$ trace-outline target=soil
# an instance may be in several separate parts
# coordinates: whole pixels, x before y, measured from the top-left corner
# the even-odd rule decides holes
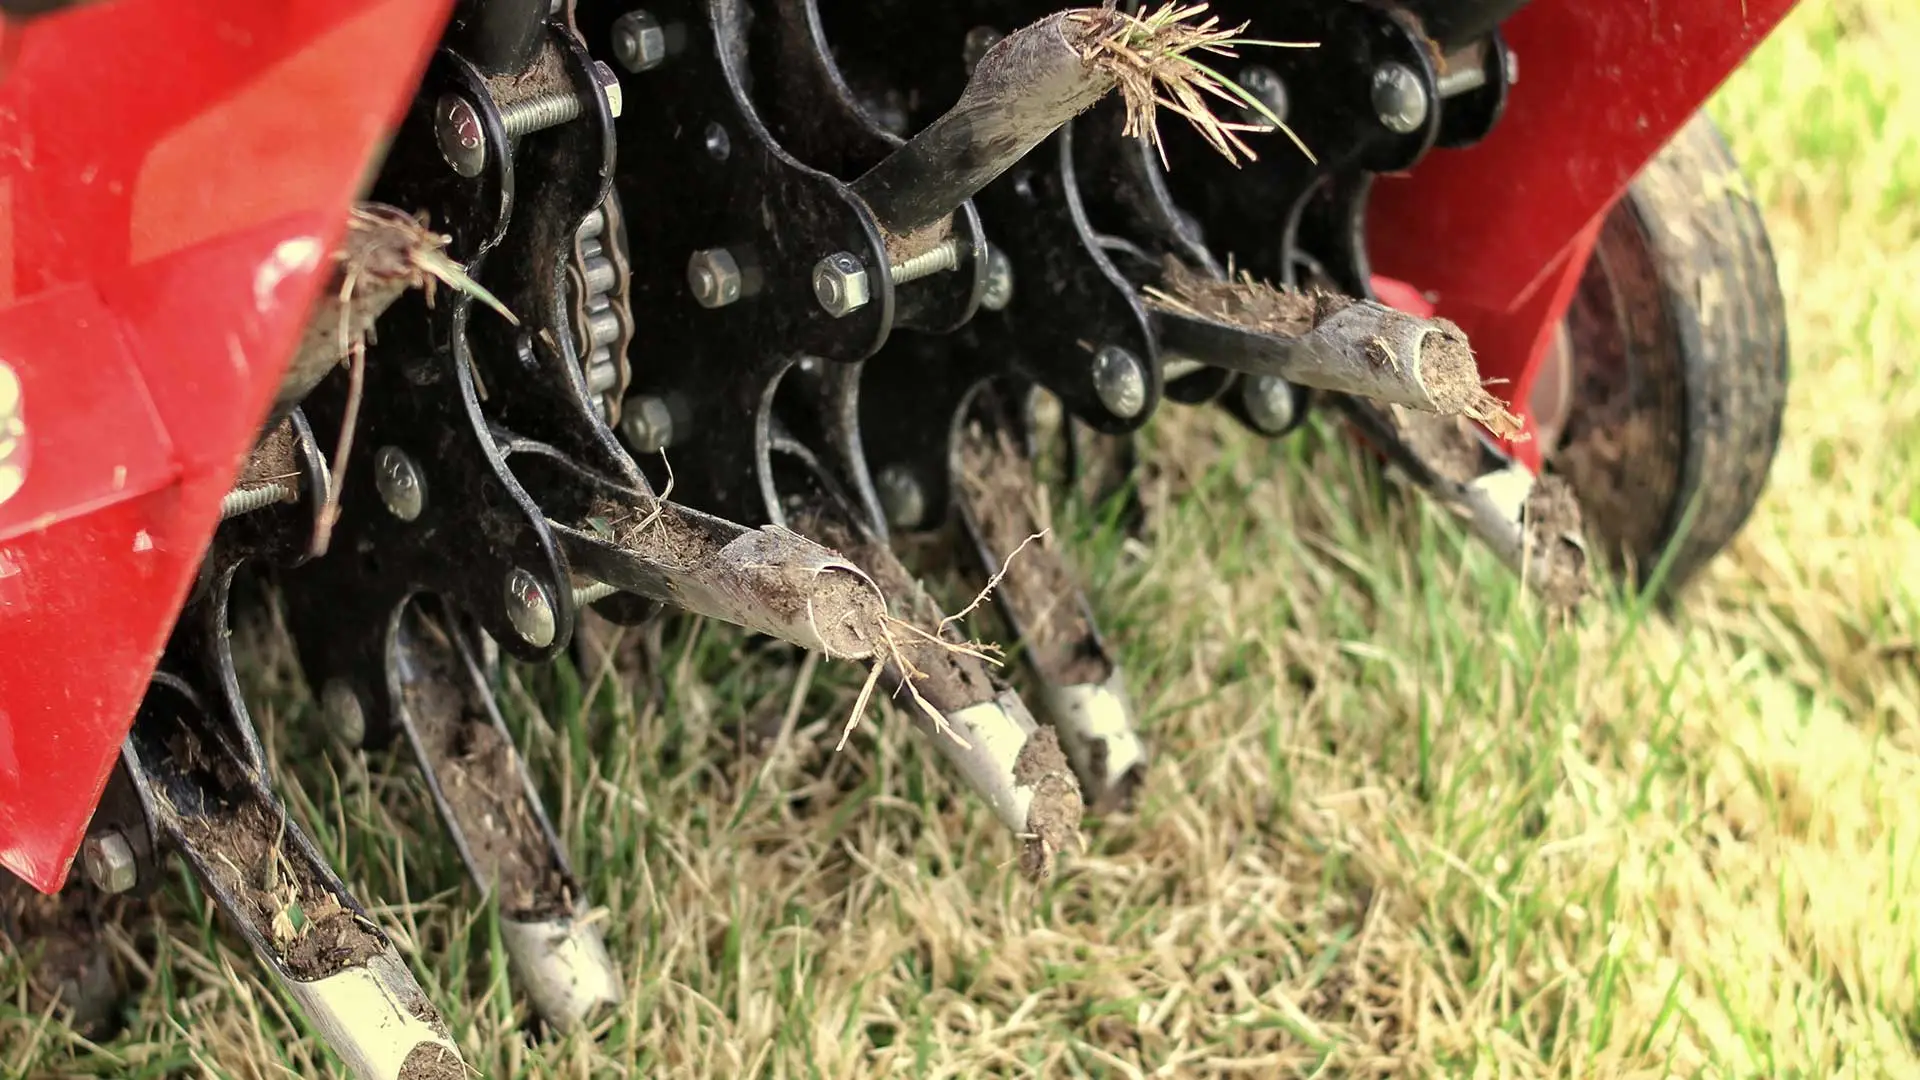
[[[1032,663],[1049,683],[1066,686],[1105,682],[1112,670],[1096,643],[1093,628],[1084,611],[1076,579],[1049,538],[1029,545],[1008,563],[1008,557],[1040,529],[1035,509],[1041,496],[1034,483],[1032,466],[1005,431],[988,432],[979,424],[969,424],[961,439],[959,480],[986,549],[995,563],[989,574],[1007,566],[998,595],[1027,646]]]
[[[1540,477],[1526,505],[1525,511],[1530,558],[1529,576],[1536,590],[1552,606],[1569,610],[1583,599],[1591,587],[1590,567],[1587,552],[1569,537],[1581,537],[1583,533],[1581,508],[1572,487],[1561,477],[1547,474]]]
[[[854,530],[831,511],[813,507],[793,517],[795,529],[837,551],[868,574],[888,600],[893,616],[936,636],[942,616],[935,604],[889,548]],[[901,628],[889,631],[903,660],[920,674],[912,680],[916,690],[933,708],[949,713],[993,699],[996,690],[982,662]]]
[[[1200,275],[1169,257],[1163,269],[1163,297],[1148,293],[1144,300],[1150,308],[1198,315],[1260,333],[1282,337],[1301,337],[1355,302],[1351,298],[1317,289],[1312,293],[1276,288],[1243,273],[1237,281],[1222,281]],[[1439,413],[1465,416],[1483,423],[1499,437],[1509,438],[1521,433],[1520,422],[1498,397],[1485,390],[1467,336],[1449,319],[1432,319],[1432,331],[1421,338],[1418,374],[1420,385]],[[1381,367],[1401,364],[1384,340],[1377,338],[1365,345],[1367,359]]]
[[[260,802],[251,799],[213,815],[180,815],[180,828],[192,846],[204,853],[207,868],[226,892],[239,901],[239,912],[272,947],[291,976],[300,981],[317,981],[362,964],[385,950],[386,942],[378,932],[349,910],[317,878],[302,858],[285,856],[286,841],[281,819]],[[296,904],[306,923],[289,931],[285,913]]]
[[[236,489],[252,489],[273,483],[299,479],[300,471],[296,456],[296,442],[291,419],[283,419],[262,438],[245,461],[235,484]]]
[[[74,1029],[89,1039],[104,1040],[115,1034],[115,1014],[123,993],[111,955],[99,932],[100,924],[118,921],[126,904],[80,888],[70,888],[53,896],[44,896],[11,875],[0,874],[0,954],[24,964],[30,1007],[37,1014],[54,1004],[65,1011]]]
[[[1583,536],[1582,512],[1572,487],[1560,476],[1542,474],[1523,508],[1528,546],[1527,581],[1551,607],[1572,608],[1584,597],[1591,584],[1587,553],[1579,544],[1566,538]],[[1465,484],[1477,479],[1485,470],[1482,445],[1461,419],[1406,409],[1393,409],[1394,426],[1408,448],[1444,480]]]
[[[444,1047],[433,1044],[421,1044],[410,1053],[401,1066],[397,1080],[466,1080],[469,1074],[461,1060]]]
[[[1352,303],[1344,297],[1324,292],[1309,293],[1274,287],[1243,274],[1239,281],[1218,280],[1193,271],[1178,260],[1168,256],[1163,265],[1162,290],[1173,302],[1149,292],[1144,299],[1148,307],[1179,312],[1183,306],[1205,317],[1266,334],[1284,337],[1299,337],[1309,332],[1322,320]]]
[[[1027,821],[1027,836],[1021,859],[1021,869],[1033,881],[1045,880],[1051,873],[1057,856],[1071,842],[1076,842],[1084,810],[1078,786],[1053,728],[1041,725],[1032,735],[1016,760],[1013,773],[1016,784],[1031,788],[1034,794]]]
[[[422,673],[405,685],[403,696],[413,727],[455,826],[465,840],[483,882],[494,883],[503,915],[517,921],[538,921],[570,915],[572,907],[566,884],[527,796],[516,751],[484,710],[475,708],[459,688],[466,675],[434,645],[419,648]]]
[[[1432,322],[1440,332],[1425,337],[1420,356],[1420,380],[1436,407],[1444,414],[1463,415],[1479,421],[1500,438],[1511,438],[1523,432],[1521,422],[1499,398],[1487,391],[1482,381],[1467,338],[1457,325],[1446,319],[1436,319]]]

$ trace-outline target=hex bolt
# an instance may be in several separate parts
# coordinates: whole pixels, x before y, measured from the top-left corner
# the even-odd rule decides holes
[[[1240,70],[1235,81],[1280,121],[1286,122],[1288,108],[1288,100],[1284,83],[1278,74],[1270,68],[1260,65],[1247,65]],[[1250,108],[1245,110],[1250,122],[1265,123],[1267,119],[1259,115],[1257,111]]]
[[[124,834],[118,831],[110,831],[88,837],[83,846],[82,858],[84,871],[90,883],[103,892],[112,895],[120,895],[132,890],[138,882],[138,864],[130,842]]]
[[[688,269],[688,282],[694,298],[703,308],[714,309],[724,307],[738,301],[742,294],[742,277],[738,262],[727,248],[714,248],[694,252],[690,259]]]
[[[458,175],[469,178],[478,177],[483,170],[487,157],[486,135],[473,104],[459,94],[447,93],[438,98],[435,109],[435,130],[437,142],[443,157]]]
[[[1378,118],[1385,127],[1398,134],[1409,134],[1420,129],[1428,118],[1430,103],[1428,93],[1419,76],[1406,65],[1395,62],[1386,64],[1375,70],[1371,85],[1371,102]]]
[[[889,267],[890,277],[896,286],[923,279],[932,275],[956,270],[959,264],[962,241],[958,238],[950,238],[928,250]]]
[[[1126,420],[1138,416],[1145,407],[1147,392],[1145,371],[1138,359],[1128,351],[1117,346],[1105,346],[1096,353],[1092,372],[1094,387],[1103,406],[1116,416]]]
[[[506,611],[510,624],[526,643],[537,648],[544,648],[553,642],[557,628],[552,602],[544,585],[530,571],[516,567],[507,577],[505,591]]]
[[[220,521],[225,521],[261,510],[276,504],[295,502],[298,498],[298,490],[291,486],[275,482],[261,485],[256,487],[233,490],[223,497],[220,507]]]
[[[640,394],[627,399],[622,408],[621,429],[631,447],[639,453],[648,454],[660,452],[674,444],[675,426],[672,411],[663,398],[654,395]]]
[[[665,29],[651,13],[643,9],[638,9],[621,16],[612,25],[612,46],[615,59],[626,70],[635,74],[655,69],[668,59],[668,46]]]
[[[846,251],[827,256],[817,263],[813,271],[812,282],[816,298],[823,310],[835,318],[842,318],[867,305],[871,299],[870,284],[867,272],[857,257]]]
[[[989,245],[987,258],[986,281],[980,303],[982,308],[995,312],[1004,310],[1011,302],[1014,292],[1014,275],[1010,260],[1000,248]]]
[[[1284,380],[1274,376],[1265,375],[1247,378],[1243,384],[1243,404],[1254,427],[1263,434],[1276,435],[1288,429],[1295,420],[1295,405],[1293,388]]]
[[[393,445],[380,447],[376,454],[374,462],[376,486],[386,508],[398,519],[404,522],[412,522],[418,519],[423,510],[426,494],[424,481],[412,459],[403,451]]]
[[[909,469],[900,465],[889,465],[881,470],[875,478],[876,493],[889,524],[897,528],[908,529],[918,526],[926,517],[926,496],[923,488]]]
[[[321,693],[320,702],[323,721],[330,735],[342,745],[349,748],[356,748],[364,743],[366,736],[366,723],[364,709],[357,693],[345,679],[333,678],[326,682]]]
[[[472,102],[457,93],[442,94],[436,105],[435,122],[436,136],[442,155],[459,176],[474,178],[484,170],[488,152],[484,127]],[[567,89],[537,94],[499,108],[500,123],[511,140],[576,119],[585,107],[577,92]],[[623,96],[616,75],[606,63],[595,61],[593,71],[596,80],[606,98],[610,113],[617,118],[622,110]]]

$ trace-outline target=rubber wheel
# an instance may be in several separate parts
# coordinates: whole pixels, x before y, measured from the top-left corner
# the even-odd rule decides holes
[[[1543,371],[1535,403],[1553,415],[1547,425],[1560,428],[1548,464],[1574,487],[1591,535],[1644,586],[1674,544],[1662,591],[1670,597],[1719,554],[1742,528],[1763,491],[1781,434],[1789,365],[1785,308],[1771,245],[1732,154],[1709,117],[1698,114],[1646,168],[1608,215],[1567,317],[1559,370]],[[1559,393],[1560,404],[1541,401]]]

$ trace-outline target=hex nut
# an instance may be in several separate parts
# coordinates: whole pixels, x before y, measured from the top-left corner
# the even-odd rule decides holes
[[[646,10],[635,10],[616,19],[612,27],[612,40],[615,59],[630,73],[640,73],[660,66],[668,57],[668,46],[665,30],[654,16]]]
[[[816,264],[813,273],[813,288],[820,306],[833,318],[842,318],[866,306],[871,300],[870,280],[867,272],[856,256],[842,252],[828,256]]]
[[[702,307],[713,309],[724,307],[738,301],[742,293],[742,279],[739,264],[731,252],[723,247],[693,252],[688,267],[688,282],[694,298]]]
[[[83,847],[82,858],[87,879],[97,888],[110,895],[120,895],[133,889],[138,881],[138,865],[130,843],[123,833],[112,831],[88,837]]]
[[[875,491],[889,524],[895,528],[910,529],[917,527],[926,517],[926,493],[909,469],[900,465],[889,465],[881,470],[875,478]]]
[[[327,681],[322,690],[320,702],[323,719],[330,733],[342,746],[355,749],[364,743],[366,736],[366,726],[364,709],[355,690],[345,679],[335,678]]]
[[[1294,422],[1296,410],[1293,388],[1284,380],[1269,374],[1246,379],[1244,383],[1243,402],[1248,417],[1259,432],[1266,435],[1277,435],[1289,428]]]
[[[627,399],[622,408],[621,429],[632,448],[641,453],[656,453],[671,446],[675,436],[672,412],[665,400],[656,395],[642,394]]]

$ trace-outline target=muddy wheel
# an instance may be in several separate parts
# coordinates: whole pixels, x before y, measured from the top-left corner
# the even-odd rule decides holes
[[[1569,479],[1592,533],[1644,585],[1673,545],[1664,591],[1670,595],[1717,555],[1742,528],[1764,487],[1780,437],[1788,374],[1786,315],[1771,246],[1737,164],[1710,119],[1701,114],[1688,124],[1636,180],[1610,213],[1533,400],[1553,469]]]

